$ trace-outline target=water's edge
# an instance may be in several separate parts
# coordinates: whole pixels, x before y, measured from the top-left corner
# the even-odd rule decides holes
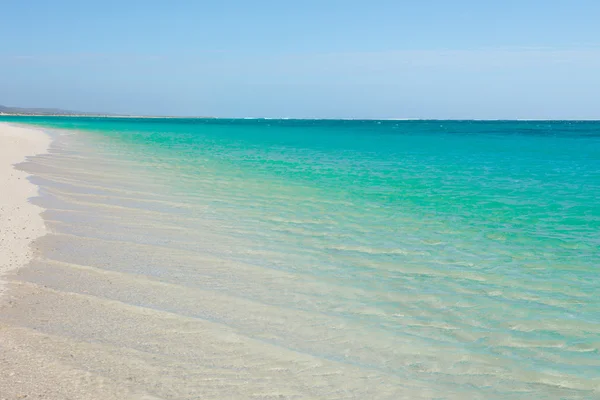
[[[45,234],[45,225],[41,216],[43,209],[31,203],[30,199],[38,195],[38,187],[28,179],[32,176],[19,169],[19,164],[34,156],[47,153],[48,149],[51,144],[51,138],[42,130],[23,125],[18,125],[0,122],[0,178],[2,182],[2,191],[0,191],[0,230],[3,235],[1,244],[2,252],[0,256],[0,295],[2,291],[2,277],[14,270],[25,266],[33,256],[31,246],[32,242]]]
[[[372,143],[357,151],[362,132],[342,139],[335,125],[318,132],[326,137],[307,144],[295,126],[278,131],[271,127],[243,125],[263,141],[255,145],[235,126],[211,125],[193,136],[182,122],[151,129],[146,121],[143,126],[125,125],[87,131],[85,126],[60,132],[47,155],[40,155],[21,165],[41,191],[33,202],[42,207],[49,234],[37,240],[40,256],[11,276],[10,304],[1,305],[0,319],[6,346],[0,369],[18,359],[39,363],[40,369],[22,372],[31,382],[46,382],[28,390],[49,390],[57,399],[69,391],[80,391],[90,398],[398,398],[521,398],[526,395],[550,398],[593,398],[598,391],[598,303],[593,296],[598,283],[593,267],[595,242],[591,233],[598,220],[589,205],[594,193],[595,141],[530,136],[477,138],[434,135],[404,139],[383,137],[396,152],[392,156]],[[441,152],[427,143],[433,138],[447,146]],[[564,153],[561,146],[579,151],[578,155]],[[422,151],[405,152],[406,144]]]

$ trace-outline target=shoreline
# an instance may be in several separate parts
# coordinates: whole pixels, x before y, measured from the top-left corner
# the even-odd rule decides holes
[[[516,124],[481,136],[465,135],[453,143],[431,123],[425,140],[411,133],[394,137],[394,128],[381,126],[375,148],[362,145],[373,138],[358,124],[347,129],[349,139],[338,146],[341,123],[312,135],[286,125],[273,136],[271,124],[262,123],[241,142],[237,124],[182,129],[176,120],[172,125],[97,121],[32,129],[51,138],[51,152],[27,158],[34,150],[25,140],[18,163],[28,194],[21,197],[19,207],[27,205],[33,219],[42,217],[46,227],[22,255],[34,257],[23,267],[6,272],[4,293],[0,297],[0,378],[0,399],[93,400],[196,398],[416,398],[482,396],[493,397],[588,398],[600,390],[588,370],[599,363],[590,361],[600,329],[588,323],[595,308],[594,253],[595,209],[596,136],[570,136],[572,132],[593,132],[594,127],[555,129],[556,136],[539,134],[555,128],[537,127],[524,137],[511,136],[501,144],[496,135],[517,130]],[[29,124],[16,124],[0,148],[17,138],[30,137]],[[590,188],[572,198],[572,187]],[[511,150],[515,156],[511,164],[504,161]],[[433,202],[423,205],[423,195],[431,196]],[[564,240],[554,241],[558,231]]]
[[[28,180],[29,174],[16,168],[15,165],[27,160],[27,157],[46,153],[51,142],[51,138],[41,130],[31,128],[19,127],[0,121],[0,181],[2,185],[0,196],[0,296],[4,290],[4,276],[9,272],[24,266],[30,261],[33,255],[33,251],[30,246],[33,241],[46,233],[46,226],[41,214],[43,209],[28,200],[38,194],[38,187]]]

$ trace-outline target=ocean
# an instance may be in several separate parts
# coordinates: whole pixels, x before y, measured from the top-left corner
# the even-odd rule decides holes
[[[36,349],[51,359],[69,358],[69,365],[106,379],[116,386],[143,391],[154,398],[355,399],[445,398],[452,399],[591,399],[600,397],[600,122],[568,121],[424,121],[169,119],[68,117],[0,117],[4,121],[39,126],[55,138],[49,154],[36,156],[19,166],[41,190],[32,201],[46,210],[43,215],[50,233],[36,241],[37,258],[12,276],[14,307],[0,314],[0,323],[23,329],[22,341],[31,347],[40,334],[48,339]]]

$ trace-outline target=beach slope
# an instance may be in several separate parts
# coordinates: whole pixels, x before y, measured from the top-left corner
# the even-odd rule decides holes
[[[30,203],[28,199],[37,194],[37,187],[28,181],[28,174],[14,168],[15,164],[25,161],[26,157],[46,152],[50,142],[50,137],[40,130],[17,127],[4,123],[0,123],[0,266],[0,294],[2,290],[2,276],[11,270],[26,264],[31,256],[30,243],[36,238],[45,234],[45,225],[40,213],[42,209]]]

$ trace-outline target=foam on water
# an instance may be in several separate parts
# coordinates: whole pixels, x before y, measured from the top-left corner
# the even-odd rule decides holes
[[[0,320],[19,333],[18,339],[32,346],[38,334],[55,344],[38,350],[58,360],[70,351],[70,362],[119,386],[142,391],[159,398],[483,398],[593,398],[600,394],[600,311],[598,267],[600,259],[600,122],[521,122],[218,120],[54,118],[22,119],[54,130],[56,137],[50,154],[36,157],[21,166],[42,189],[34,202],[48,210],[43,214],[52,233],[38,241],[39,257],[13,277],[13,306],[0,314]]]

